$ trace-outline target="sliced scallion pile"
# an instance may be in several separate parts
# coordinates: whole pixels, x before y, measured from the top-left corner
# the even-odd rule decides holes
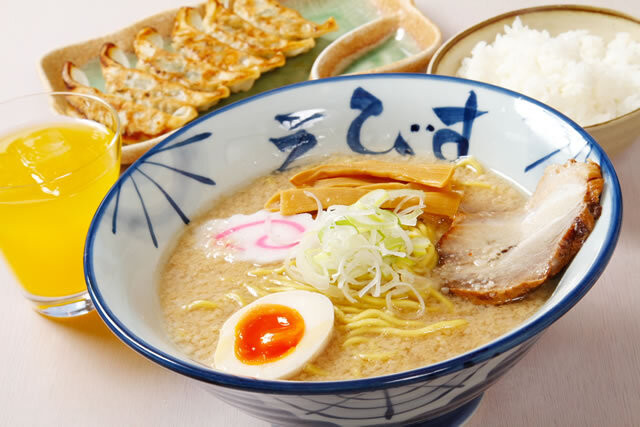
[[[318,199],[318,213],[313,227],[305,233],[300,243],[292,249],[286,264],[289,275],[335,297],[341,293],[347,300],[354,302],[368,294],[374,297],[386,296],[387,306],[391,311],[396,311],[391,302],[391,298],[413,293],[420,304],[420,310],[414,315],[421,316],[425,309],[424,301],[416,286],[415,277],[431,269],[438,260],[434,245],[417,224],[418,217],[422,214],[424,206],[424,193],[419,190],[379,190],[370,192],[350,206],[334,205],[323,211]],[[402,199],[394,211],[382,209],[381,205],[389,199]],[[308,196],[315,198],[309,191]]]

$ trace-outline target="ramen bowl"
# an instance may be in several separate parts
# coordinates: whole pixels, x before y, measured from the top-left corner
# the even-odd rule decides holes
[[[549,107],[511,91],[484,84],[450,77],[415,74],[375,74],[317,80],[284,87],[232,104],[194,121],[163,141],[128,168],[105,198],[92,223],[85,250],[85,269],[89,292],[102,319],[121,340],[153,362],[198,381],[217,397],[255,416],[279,425],[362,425],[461,422],[473,412],[485,390],[525,355],[543,331],[583,297],[602,273],[614,250],[621,225],[622,203],[617,175],[604,151],[582,128]],[[571,160],[599,162],[606,185],[601,199],[602,213],[593,231],[571,264],[559,275],[554,293],[527,322],[485,345],[440,363],[389,375],[354,380],[315,382],[269,381],[227,374],[190,359],[172,342],[166,332],[157,289],[157,274],[185,226],[222,196],[249,184],[253,179],[335,153],[384,156],[391,151],[405,156],[432,155],[448,160],[472,154],[486,166],[508,177],[528,192],[533,191],[547,164]]]

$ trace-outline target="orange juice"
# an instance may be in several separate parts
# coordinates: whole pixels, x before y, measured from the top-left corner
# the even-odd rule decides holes
[[[83,248],[90,222],[100,202],[119,174],[120,154],[119,142],[114,132],[101,125],[84,120],[41,125],[0,137],[0,249],[22,285],[32,299],[43,300],[80,293],[86,289],[83,270]]]

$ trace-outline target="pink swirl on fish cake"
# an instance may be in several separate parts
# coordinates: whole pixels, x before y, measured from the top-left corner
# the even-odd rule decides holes
[[[313,223],[312,217],[308,214],[293,215],[285,217],[279,214],[262,210],[250,215],[234,215],[228,218],[212,220],[205,224],[206,228],[206,239],[205,248],[211,251],[210,255],[217,256],[223,254],[227,260],[227,255],[232,255],[233,259],[252,261],[260,263],[268,263],[286,259],[289,250],[298,244],[303,234]]]

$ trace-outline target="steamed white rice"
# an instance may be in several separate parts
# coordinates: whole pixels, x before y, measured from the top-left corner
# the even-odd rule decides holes
[[[518,16],[512,26],[505,25],[505,34],[499,34],[493,43],[480,42],[473,48],[471,57],[464,58],[457,75],[461,77],[490,83],[528,95],[561,111],[583,126],[600,123],[625,114],[640,108],[640,43],[631,39],[629,33],[619,33],[607,44],[601,37],[590,34],[587,30],[568,31],[552,38],[547,31],[540,31],[524,26]]]

